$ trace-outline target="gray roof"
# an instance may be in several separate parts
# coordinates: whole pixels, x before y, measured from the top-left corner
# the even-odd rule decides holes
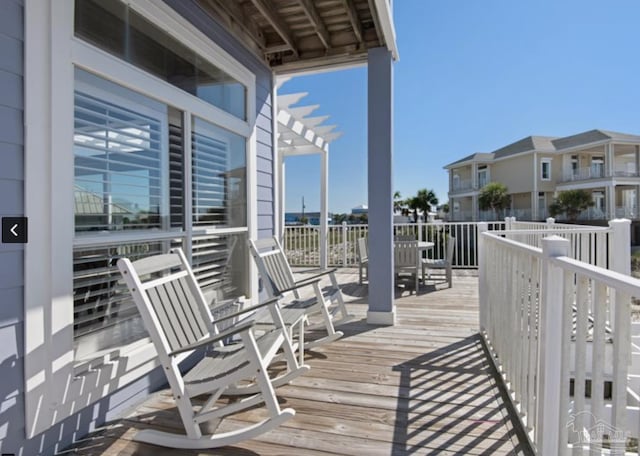
[[[523,153],[532,152],[560,152],[564,149],[572,148],[610,140],[616,142],[636,143],[640,144],[640,135],[627,134],[623,133],[596,129],[566,137],[534,136],[529,136],[512,143],[496,150],[491,153],[478,153],[472,154],[449,164],[443,168],[447,169],[466,162],[479,161],[489,161]]]
[[[465,162],[480,161],[490,161],[494,158],[492,153],[478,152],[467,156],[463,158],[444,166],[445,169]]]
[[[559,150],[571,148],[609,140],[627,142],[636,142],[640,143],[640,136],[603,130],[596,129],[566,137],[558,138],[552,141],[556,149]]]
[[[537,151],[554,151],[555,148],[552,142],[557,137],[537,136],[529,136],[494,151],[494,158],[497,159],[526,152]]]

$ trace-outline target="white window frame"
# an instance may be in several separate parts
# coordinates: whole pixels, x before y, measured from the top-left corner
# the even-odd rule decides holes
[[[116,357],[108,356],[78,370],[73,357],[73,246],[117,243],[117,236],[75,236],[73,194],[74,176],[73,119],[74,65],[120,85],[185,111],[185,115],[196,115],[247,138],[247,232],[252,239],[257,236],[257,190],[255,110],[256,88],[255,75],[160,0],[126,0],[129,6],[180,41],[187,44],[204,58],[224,68],[227,73],[246,86],[246,112],[248,121],[241,120],[127,63],[74,37],[73,0],[29,0],[25,6],[25,214],[30,220],[29,243],[24,246],[24,326],[25,430],[29,439],[101,398],[148,373],[158,365],[153,347],[144,339],[122,349]],[[254,264],[249,261],[252,296],[257,296],[257,274]],[[225,234],[235,230],[209,229],[212,234]],[[149,241],[149,233],[140,233],[141,240]]]
[[[478,188],[480,189],[487,185],[490,181],[490,177],[489,168],[487,165],[480,165],[485,167],[481,168],[478,167],[477,172],[477,176]],[[481,185],[481,176],[484,176],[484,185]]]
[[[540,168],[540,177],[541,181],[551,181],[552,175],[552,159],[550,158],[543,158],[541,159]],[[544,172],[545,164],[548,165],[548,176],[546,177],[544,176]]]

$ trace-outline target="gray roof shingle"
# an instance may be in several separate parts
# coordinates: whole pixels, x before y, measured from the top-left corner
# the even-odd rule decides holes
[[[566,149],[608,140],[630,142],[640,142],[640,136],[603,130],[594,129],[574,135],[555,139],[553,144],[557,150]]]
[[[552,142],[557,137],[537,136],[529,136],[499,149],[493,151],[495,159],[503,158],[509,156],[521,153],[533,151],[554,151],[555,148]]]

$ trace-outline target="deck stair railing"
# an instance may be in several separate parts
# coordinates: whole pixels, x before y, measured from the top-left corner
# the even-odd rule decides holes
[[[640,297],[640,280],[630,277],[629,245],[630,225],[629,220],[614,220],[609,227],[609,252],[609,269],[571,258],[571,238],[560,237],[556,230],[543,230],[548,234],[532,245],[517,241],[504,233],[488,231],[481,223],[479,227],[479,293],[481,334],[535,452],[540,455],[595,454],[639,454],[638,438],[640,434],[640,394],[638,356],[631,341],[631,300]]]

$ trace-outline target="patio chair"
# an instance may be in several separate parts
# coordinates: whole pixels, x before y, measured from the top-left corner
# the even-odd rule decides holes
[[[359,284],[362,285],[364,274],[365,272],[368,281],[368,250],[367,239],[363,237],[357,239],[356,249],[359,269]]]
[[[335,276],[335,269],[326,270],[300,281],[296,281],[283,249],[276,237],[257,240],[249,240],[250,249],[264,283],[265,289],[270,297],[281,295],[288,296],[293,295],[293,300],[281,304],[281,310],[284,321],[287,322],[289,313],[303,309],[308,316],[320,313],[323,321],[320,325],[312,326],[311,329],[324,327],[328,335],[317,339],[303,342],[303,348],[311,348],[339,339],[344,333],[335,330],[335,325],[342,323],[351,318],[347,311],[342,293]],[[299,290],[311,286],[313,290],[313,297],[306,299],[302,299]],[[331,285],[328,291],[322,291],[319,281],[325,276],[329,277]],[[338,313],[342,317],[335,319]]]
[[[219,331],[185,256],[179,248],[170,253],[144,258],[133,263],[127,258],[118,259],[118,266],[138,308],[171,388],[186,434],[179,434],[155,430],[141,430],[136,435],[134,440],[174,448],[201,449],[231,445],[252,438],[277,426],[296,414],[291,408],[281,409],[274,392],[274,386],[288,382],[310,368],[298,365],[280,315],[276,298],[225,317],[219,320],[232,319],[257,309],[268,308],[277,324],[275,329],[256,335],[253,329],[255,322],[249,317],[222,331]],[[262,404],[266,406],[268,417],[262,421],[228,432],[204,435],[199,425]],[[287,361],[288,370],[276,379],[271,379],[266,369],[281,348]],[[184,376],[179,369],[180,362],[199,350],[206,351],[203,358]],[[218,400],[222,394],[249,394],[234,402],[219,405]],[[204,394],[208,396],[203,405],[194,405],[190,399]],[[241,338],[239,342],[227,343],[233,336]]]
[[[449,237],[446,248],[446,257],[442,259],[422,259],[422,279],[425,283],[425,272],[430,280],[432,271],[437,270],[444,271],[445,277],[450,289],[452,286],[452,265],[456,241],[455,237]]]
[[[404,240],[402,241],[394,241],[394,271],[397,278],[404,274],[408,274],[415,279],[414,289],[417,295],[419,287],[419,276],[420,260],[417,240]]]

